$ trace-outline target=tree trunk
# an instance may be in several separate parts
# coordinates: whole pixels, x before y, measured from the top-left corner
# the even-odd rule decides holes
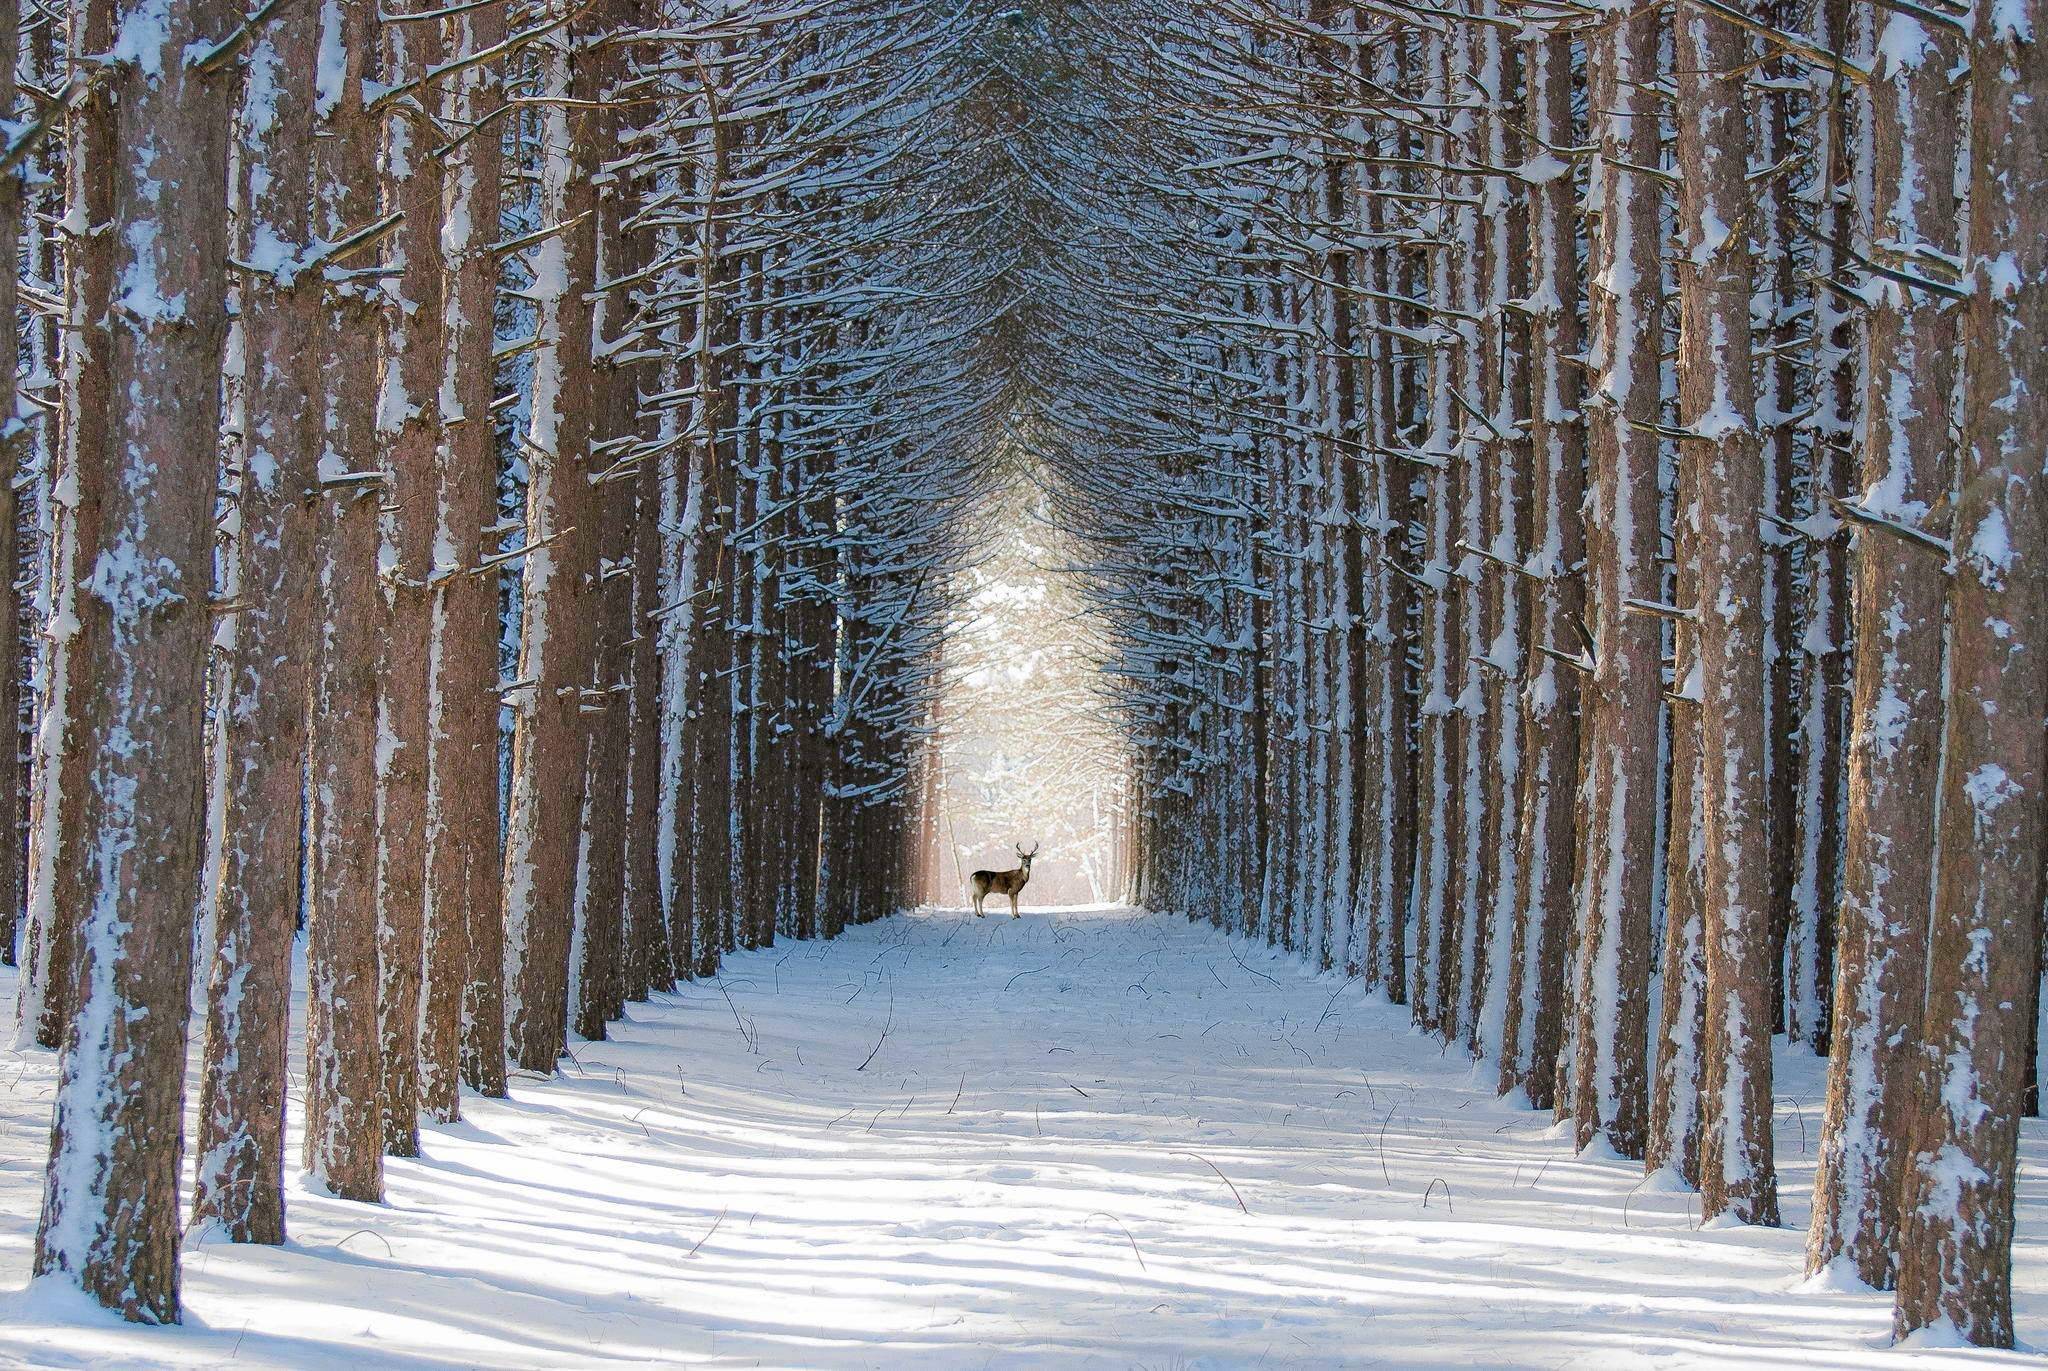
[[[98,306],[113,297],[115,260],[100,235],[68,227],[109,224],[115,215],[115,181],[108,171],[120,153],[112,82],[90,85],[66,118],[63,300],[60,430],[51,498],[45,655],[32,783],[26,935],[18,1009],[21,1039],[54,1049],[64,1040],[72,1012],[76,904],[58,896],[87,860],[86,829],[77,818],[88,745],[79,723],[79,696],[99,688],[74,666],[81,615],[80,588],[91,569],[86,549],[98,545],[101,489],[90,478],[112,442],[114,339]],[[64,47],[72,54],[107,52],[113,44],[116,5],[110,0],[72,5]]]
[[[525,444],[529,475],[519,679],[504,871],[508,1034],[514,1059],[526,1070],[551,1073],[566,1043],[573,908],[583,832],[588,734],[582,693],[591,685],[600,501],[590,481],[592,288],[595,256],[595,149],[583,131],[591,115],[567,102],[591,99],[591,52],[570,39],[584,30],[570,23],[562,39],[540,48],[541,90],[549,102],[541,115],[540,222],[561,227],[532,249],[536,322],[532,416]],[[547,15],[566,15],[566,0],[550,0]]]
[[[217,1225],[231,1241],[279,1244],[286,1238],[283,1181],[289,999],[302,872],[308,666],[317,640],[312,614],[313,523],[319,499],[319,410],[306,399],[317,392],[323,285],[317,273],[284,266],[243,272],[240,287],[242,343],[249,366],[240,391],[246,460],[236,535],[240,580],[225,702],[223,840],[215,908],[215,953],[209,972],[193,1218]],[[267,248],[301,255],[311,248],[311,90],[317,39],[316,12],[304,5],[281,12],[252,38],[246,60],[255,70],[277,73],[290,97],[244,103],[234,130],[240,141],[237,260],[255,264]]]
[[[1654,179],[1618,165],[1655,166],[1660,158],[1658,122],[1646,88],[1657,82],[1662,26],[1651,12],[1636,10],[1588,39],[1589,100],[1601,159],[1593,173],[1604,178],[1588,276],[1592,389],[1587,398],[1588,496],[1585,523],[1592,668],[1583,697],[1585,778],[1582,795],[1573,1113],[1581,1149],[1601,1133],[1625,1157],[1643,1154],[1647,1109],[1646,1050],[1652,889],[1657,811],[1661,642],[1655,620],[1627,612],[1627,601],[1658,596],[1658,443],[1653,427],[1660,419],[1660,196]]]
[[[2039,977],[2048,777],[2042,720],[2048,709],[2048,673],[2040,659],[2048,638],[2048,520],[2041,437],[2048,429],[2048,249],[2048,70],[2037,45],[2048,24],[2045,0],[2019,0],[1975,11],[1970,38],[1970,298],[1965,328],[1964,414],[1947,604],[1950,632],[1945,723],[1920,1091],[1908,1128],[1895,1328],[1901,1333],[1945,1323],[1974,1345],[2012,1346],[2010,1266],[2018,1121]]]
[[[25,666],[22,588],[33,584],[21,576],[21,458],[28,445],[28,426],[21,421],[13,353],[0,368],[0,409],[6,427],[0,433],[0,567],[10,578],[11,592],[0,598],[0,727],[10,731],[19,751]],[[24,873],[23,797],[17,765],[0,769],[0,964],[13,964],[20,906],[17,896]],[[20,340],[24,334],[18,314],[18,280],[13,269],[23,234],[26,197],[21,175],[9,172],[0,186],[0,264],[7,264],[0,281],[0,317],[7,325],[4,336]],[[17,68],[21,57],[18,9],[0,15],[0,109],[11,111],[15,108]],[[40,228],[28,220],[28,235],[40,234]]]
[[[94,503],[60,592],[75,618],[60,631],[68,640],[81,766],[66,773],[59,851],[77,850],[84,860],[62,871],[60,917],[77,932],[68,972],[71,1015],[64,1039],[34,1271],[60,1277],[133,1322],[179,1321],[179,1200],[193,920],[199,897],[205,686],[225,313],[226,144],[232,84],[225,72],[204,73],[187,57],[226,30],[231,11],[217,0],[181,0],[150,8],[88,0],[74,12],[73,53],[103,53],[94,41],[120,31],[129,59],[106,80],[110,97],[71,116],[94,126],[79,142],[113,154],[79,171],[122,232],[98,232],[80,250],[101,262],[71,278],[82,323],[105,334],[105,392],[78,390],[82,370],[67,371],[66,405],[106,404],[90,445],[74,448],[66,475]]]
[[[443,439],[439,394],[445,356],[440,241],[444,163],[433,152],[428,126],[397,112],[383,120],[380,165],[381,212],[406,216],[388,242],[376,425],[379,456],[386,478],[380,513],[380,587],[389,627],[379,693],[378,906],[381,1097],[385,1149],[393,1156],[417,1156],[427,851],[432,579],[438,518],[438,452]],[[441,60],[439,24],[391,22],[380,13],[384,82],[396,86],[421,78]],[[432,0],[396,11],[430,12]]]
[[[1561,1038],[1566,944],[1569,935],[1577,837],[1573,801],[1579,777],[1581,673],[1551,655],[1532,653],[1523,695],[1524,770],[1520,818],[1520,916],[1515,926],[1499,1088],[1521,1087],[1533,1108],[1551,1110],[1557,1099],[1556,1062]],[[1584,607],[1584,440],[1580,373],[1573,364],[1581,345],[1578,311],[1583,292],[1577,255],[1574,179],[1568,167],[1551,156],[1531,186],[1529,415],[1534,477],[1528,569],[1539,577],[1531,608],[1531,645],[1573,656]],[[1527,114],[1532,139],[1545,149],[1574,145],[1572,43],[1564,36],[1537,36],[1523,49]]]
[[[1677,472],[1672,527],[1675,602],[1688,617],[1673,621],[1673,682],[1670,711],[1670,780],[1666,837],[1664,946],[1645,1166],[1649,1173],[1668,1168],[1690,1185],[1700,1184],[1700,1045],[1704,1025],[1706,961],[1703,918],[1704,836],[1704,776],[1701,768],[1702,684],[1698,638],[1699,469],[1691,454],[1681,454]]]
[[[1883,1290],[1895,1285],[1904,1136],[1917,1069],[1936,820],[1935,791],[1926,778],[1938,774],[1942,715],[1943,564],[1938,553],[1885,529],[1858,532],[1853,550],[1856,639],[1847,828],[1827,1098],[1808,1251],[1810,1273],[1846,1257],[1864,1283]],[[1865,319],[1868,358],[1860,508],[1915,527],[1943,529],[1950,504],[1950,414],[1956,338],[1955,307],[1934,294],[1884,282],[1871,296]],[[1958,226],[1952,174],[1957,148],[1956,109],[1948,79],[1960,47],[1901,14],[1888,21],[1893,41],[1870,87],[1867,237],[1955,251]]]
[[[1676,63],[1679,105],[1681,339],[1678,370],[1683,459],[1692,465],[1699,593],[1697,646],[1702,690],[1700,735],[1702,882],[1707,988],[1702,1055],[1701,1213],[1705,1219],[1730,1211],[1745,1222],[1773,1225],[1779,1216],[1773,1160],[1770,1038],[1773,973],[1763,726],[1762,556],[1756,525],[1764,502],[1752,390],[1747,165],[1749,138],[1741,84],[1748,45],[1742,29],[1696,8],[1685,8],[1677,19]]]
[[[460,1079],[485,1096],[504,1096],[506,1086],[500,831],[499,712],[499,574],[489,566],[485,530],[497,524],[498,451],[491,407],[495,394],[492,311],[499,267],[492,248],[500,218],[501,139],[482,135],[466,141],[444,178],[443,268],[446,274],[443,389],[454,405],[445,415],[437,482],[437,546],[429,646],[428,795],[422,1057],[424,1106],[435,1119],[453,1120],[460,1105],[448,1069],[451,1021],[458,1027]],[[502,98],[502,69],[489,62],[449,78],[443,99],[450,126],[460,128],[498,108]],[[450,51],[459,54],[490,50],[506,36],[503,6],[483,6],[448,19]]]
[[[365,346],[380,326],[372,283],[331,277],[321,283],[326,298],[317,365],[322,384],[319,471],[323,495],[316,523],[318,647],[314,657],[310,740],[310,897],[307,918],[306,1116],[303,1162],[310,1181],[342,1198],[373,1203],[382,1199],[377,907],[378,692],[387,621],[378,579],[380,504],[386,479],[377,457],[375,390]],[[334,0],[321,10],[320,50],[343,52],[344,62],[321,70],[314,101],[314,236],[334,243],[374,221],[376,208],[377,121],[363,104],[363,84],[375,76],[375,11],[371,0]]]

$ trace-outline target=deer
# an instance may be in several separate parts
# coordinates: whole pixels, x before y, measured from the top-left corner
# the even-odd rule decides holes
[[[1038,850],[1037,844],[1028,852],[1016,844],[1016,850],[1021,862],[1020,868],[1003,871],[977,870],[972,875],[970,883],[973,892],[974,910],[978,918],[985,916],[984,901],[990,893],[1008,895],[1011,904],[1013,918],[1021,917],[1018,908],[1018,895],[1030,879],[1032,862]]]

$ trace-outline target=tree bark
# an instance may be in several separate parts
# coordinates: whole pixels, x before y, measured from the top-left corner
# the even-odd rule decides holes
[[[583,695],[592,682],[599,501],[590,480],[592,301],[587,297],[594,280],[595,147],[582,131],[591,115],[569,102],[593,98],[583,26],[569,24],[540,49],[541,91],[550,102],[541,113],[540,220],[562,227],[533,249],[534,297],[537,313],[532,416],[525,442],[529,474],[519,678],[515,717],[504,879],[508,1035],[513,1056],[523,1069],[551,1074],[566,1042],[573,909],[583,835],[588,734]],[[545,13],[566,18],[566,0],[550,0]]]
[[[133,1322],[179,1321],[178,1206],[194,910],[198,909],[206,657],[211,634],[212,538],[220,428],[219,381],[225,325],[226,144],[231,84],[224,73],[203,73],[186,55],[224,31],[231,12],[218,0],[180,0],[150,8],[87,0],[74,13],[73,54],[103,52],[92,41],[121,31],[129,59],[106,79],[109,98],[72,116],[94,126],[79,142],[112,154],[78,171],[121,232],[90,228],[95,269],[73,274],[79,322],[103,334],[104,392],[76,367],[67,372],[66,405],[106,404],[89,443],[74,447],[65,477],[94,499],[60,592],[72,618],[65,626],[81,764],[61,777],[68,795],[56,851],[77,851],[83,860],[61,871],[59,918],[77,933],[67,972],[71,1013],[64,1038],[34,1271],[60,1277]]]
[[[1682,7],[1676,24],[1681,232],[1679,402],[1684,460],[1692,465],[1699,593],[1697,646],[1702,689],[1700,730],[1702,897],[1707,983],[1702,1060],[1701,1212],[1704,1219],[1729,1211],[1745,1222],[1774,1225],[1778,1214],[1773,1154],[1770,1037],[1774,966],[1770,919],[1763,723],[1762,565],[1755,517],[1765,502],[1756,434],[1751,360],[1747,161],[1750,143],[1741,85],[1748,44],[1741,28],[1695,7]]]
[[[86,829],[76,816],[88,746],[79,724],[79,694],[98,688],[74,667],[81,614],[80,587],[91,566],[80,559],[99,539],[101,490],[90,477],[112,439],[114,341],[101,304],[113,297],[115,257],[104,241],[115,212],[115,182],[108,172],[120,152],[112,83],[89,86],[67,118],[64,163],[66,212],[58,230],[64,235],[64,300],[60,428],[51,500],[45,656],[32,780],[26,938],[18,1012],[21,1038],[51,1049],[62,1044],[71,1017],[76,935],[73,901],[60,902],[59,891],[87,860]],[[71,6],[65,46],[69,54],[106,52],[113,44],[116,6],[109,0]]]
[[[382,213],[403,212],[404,219],[387,242],[376,431],[386,482],[380,509],[380,589],[389,627],[379,697],[378,875],[380,1090],[385,1150],[392,1156],[418,1155],[429,805],[428,771],[433,577],[438,516],[438,452],[443,439],[439,397],[445,350],[440,240],[444,165],[429,141],[430,126],[396,110],[383,120],[379,173]],[[392,22],[380,11],[382,81],[395,87],[421,78],[439,62],[442,50],[439,24]],[[426,0],[412,12],[430,12],[433,0]]]
[[[244,270],[240,287],[241,329],[249,369],[241,388],[246,459],[236,534],[240,575],[225,703],[223,837],[215,913],[215,955],[208,971],[206,1036],[201,1086],[194,1222],[216,1224],[231,1241],[279,1244],[286,1238],[283,1180],[289,1001],[304,852],[303,814],[309,662],[318,636],[312,613],[313,524],[319,499],[320,411],[306,400],[321,389],[316,369],[323,314],[320,273],[294,269],[311,247],[311,74],[315,66],[317,29],[315,10],[301,5],[282,12],[251,39],[246,63],[281,88],[279,100],[245,98],[234,130],[240,141],[236,258],[258,264],[266,251],[293,254],[276,268]]]
[[[453,1120],[460,1105],[448,1069],[450,1023],[458,1027],[460,1080],[487,1097],[505,1095],[504,943],[500,847],[499,694],[500,576],[484,562],[492,551],[484,532],[497,524],[498,449],[491,408],[495,393],[493,309],[499,265],[492,249],[500,219],[501,140],[487,134],[467,139],[444,178],[445,207],[441,242],[447,309],[442,387],[454,406],[445,413],[437,476],[437,536],[429,646],[428,815],[424,901],[426,936],[422,1057],[424,1106],[436,1119]],[[460,129],[500,107],[503,71],[496,62],[473,66],[449,79],[442,99],[450,126]],[[504,7],[485,6],[448,19],[449,51],[462,54],[489,51],[505,38]]]
[[[1617,165],[1655,166],[1661,156],[1656,114],[1645,88],[1658,80],[1661,25],[1655,7],[1643,6],[1618,17],[1587,41],[1590,117],[1601,152],[1594,174],[1603,178],[1589,273],[1591,391],[1587,398],[1586,596],[1593,650],[1582,702],[1584,735],[1575,1041],[1572,1106],[1579,1148],[1601,1134],[1625,1157],[1643,1154],[1647,1109],[1646,1053],[1651,909],[1657,810],[1661,644],[1655,621],[1626,611],[1628,600],[1657,598],[1659,380],[1661,197],[1652,178]]]
[[[1523,693],[1522,723],[1526,761],[1520,804],[1520,913],[1514,929],[1499,1085],[1504,1092],[1520,1086],[1533,1109],[1552,1110],[1557,1100],[1556,1064],[1562,1031],[1566,945],[1569,935],[1577,837],[1573,800],[1579,776],[1581,673],[1550,655],[1532,652]],[[1576,625],[1583,622],[1585,537],[1582,521],[1585,451],[1580,374],[1573,364],[1582,344],[1578,313],[1584,292],[1576,253],[1577,215],[1573,174],[1552,156],[1530,188],[1529,415],[1533,473],[1528,570],[1538,577],[1531,605],[1530,644],[1571,655],[1577,651]],[[1531,139],[1544,149],[1574,145],[1571,39],[1561,35],[1537,35],[1524,48],[1524,82]]]
[[[1895,1328],[1901,1333],[1945,1323],[1976,1345],[2012,1346],[2010,1258],[2019,1113],[2039,979],[2048,770],[2042,721],[2048,710],[2048,676],[2041,655],[2048,638],[2048,526],[2042,436],[2048,428],[2048,119],[2048,69],[2037,46],[2048,25],[2045,0],[2016,0],[1976,10],[1970,34],[1970,298],[1964,328],[1964,445],[1959,455],[1947,605],[1950,628],[1946,715],[1919,1096],[1908,1122]]]
[[[344,1199],[381,1202],[383,1185],[378,996],[377,877],[378,697],[387,623],[378,579],[379,507],[386,478],[378,462],[375,387],[365,344],[380,326],[372,284],[342,274],[362,264],[343,258],[324,273],[325,311],[317,347],[322,421],[318,467],[323,495],[316,523],[318,647],[314,655],[309,752],[311,880],[307,919],[306,1111],[303,1164],[311,1182]],[[376,219],[377,123],[364,104],[363,86],[376,74],[373,0],[334,0],[320,11],[320,49],[344,54],[341,63],[321,69],[315,92],[313,232],[319,242],[338,242]]]
[[[1895,1285],[1904,1136],[1916,1076],[1936,823],[1935,791],[1926,778],[1938,774],[1942,725],[1943,568],[1939,554],[1882,528],[1857,533],[1852,553],[1856,620],[1853,727],[1849,745],[1847,835],[1826,1106],[1808,1251],[1810,1273],[1845,1257],[1865,1283],[1883,1290]],[[1868,298],[1861,509],[1919,528],[1944,529],[1950,509],[1950,425],[1957,309],[1934,293],[1881,282]],[[1948,73],[1959,61],[1958,46],[1901,14],[1888,22],[1895,37],[1871,84],[1865,237],[1955,250],[1958,228],[1952,170],[1958,149],[1956,111]]]

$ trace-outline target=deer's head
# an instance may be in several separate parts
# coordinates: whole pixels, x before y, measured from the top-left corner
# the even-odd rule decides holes
[[[1028,873],[1031,867],[1034,858],[1039,848],[1039,844],[1034,844],[1033,848],[1028,852],[1020,845],[1016,845],[1015,849],[1020,859],[1022,870]]]

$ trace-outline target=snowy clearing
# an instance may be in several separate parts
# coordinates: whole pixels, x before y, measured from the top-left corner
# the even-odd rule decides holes
[[[1650,1191],[1634,1163],[1573,1155],[1546,1119],[1492,1098],[1491,1077],[1410,1030],[1406,1012],[1267,950],[1169,916],[1094,909],[1029,912],[1022,921],[933,910],[728,960],[723,978],[634,1009],[612,1042],[581,1044],[563,1080],[517,1080],[512,1102],[466,1099],[467,1123],[429,1131],[424,1160],[390,1162],[389,1206],[370,1208],[292,1192],[292,1243],[283,1250],[188,1244],[184,1328],[138,1330],[48,1283],[25,1292],[47,1136],[53,1060],[15,1054],[0,1083],[0,1363],[10,1366],[587,1367],[655,1364],[786,1367],[1972,1367],[2037,1364],[2015,1353],[1887,1349],[1891,1298],[1800,1284],[1821,1074],[1812,1058],[1780,1054],[1778,1133],[1788,1227],[1694,1231],[1690,1195]],[[2022,1342],[2048,1343],[2048,1253],[2042,1241],[2048,1124],[2026,1119],[2014,1285]]]

